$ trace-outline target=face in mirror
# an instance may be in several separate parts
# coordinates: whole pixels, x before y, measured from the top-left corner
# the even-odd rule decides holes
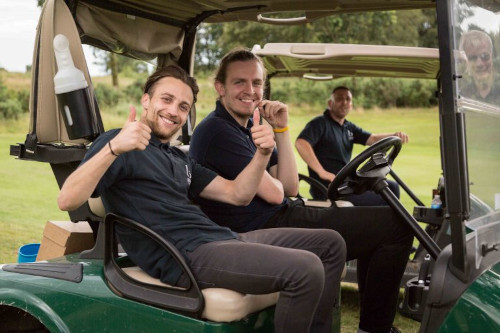
[[[489,35],[484,32],[477,30],[471,30],[464,33],[460,40],[460,49],[459,53],[464,57],[458,61],[458,65],[465,69],[468,76],[467,81],[461,92],[463,96],[486,102],[493,102],[500,97],[497,79],[498,74],[495,73],[493,61],[493,45],[492,40]]]

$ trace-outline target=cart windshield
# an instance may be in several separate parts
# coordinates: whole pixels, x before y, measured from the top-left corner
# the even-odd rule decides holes
[[[455,0],[453,4],[455,16],[453,20],[453,30],[455,62],[455,71],[457,79],[457,103],[459,111],[465,113],[466,123],[467,148],[470,186],[470,192],[486,205],[479,213],[472,204],[471,211],[471,217],[475,217],[488,214],[492,210],[500,210],[500,60],[500,4],[495,1]]]

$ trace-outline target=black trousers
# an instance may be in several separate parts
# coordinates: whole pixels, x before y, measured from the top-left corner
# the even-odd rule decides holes
[[[357,274],[360,296],[360,328],[368,332],[386,332],[392,325],[396,311],[400,284],[409,256],[413,240],[413,235],[410,228],[388,207],[332,207],[326,208],[306,207],[301,200],[292,201],[268,221],[266,228],[294,227],[299,228],[329,228],[338,231],[345,240],[347,251],[347,260],[358,259]]]

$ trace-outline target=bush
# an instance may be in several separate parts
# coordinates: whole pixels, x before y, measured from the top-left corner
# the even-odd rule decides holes
[[[97,84],[94,88],[95,94],[98,102],[100,106],[109,107],[116,106],[120,101],[124,97],[121,91],[110,86],[105,84]]]
[[[2,77],[0,75],[0,119],[18,119],[21,114],[28,111],[29,107],[29,91],[25,89],[17,91],[11,90],[7,88],[3,81]]]
[[[23,111],[21,104],[18,100],[14,99],[8,99],[4,100],[0,100],[0,117],[4,119],[14,119],[18,120],[19,116]]]
[[[324,105],[329,96],[331,82],[320,81],[316,81],[294,78],[280,78],[278,79],[271,79],[271,98],[275,100],[279,100],[285,103],[301,105],[308,104],[312,106],[316,106],[319,104]]]
[[[134,103],[138,101],[142,98],[143,92],[143,88],[145,81],[144,79],[138,79],[131,84],[127,86],[123,89],[123,93],[128,100],[134,102]]]
[[[437,105],[438,102],[435,96],[436,84],[434,80],[400,79],[376,78],[343,78],[330,81],[314,81],[297,78],[275,78],[271,80],[271,98],[287,103],[291,103],[301,105],[307,104],[317,108],[324,108],[333,88],[340,86],[346,86],[353,92],[354,105],[365,109],[378,108],[405,107],[429,107]]]
[[[29,112],[29,111],[30,91],[26,89],[23,89],[16,92],[16,98],[19,102],[21,106],[22,112]]]

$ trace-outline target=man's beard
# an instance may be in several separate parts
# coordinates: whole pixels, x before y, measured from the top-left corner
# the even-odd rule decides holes
[[[170,141],[172,138],[174,134],[178,132],[179,128],[177,128],[174,130],[167,133],[164,132],[166,131],[162,131],[160,126],[158,123],[154,123],[151,121],[149,121],[149,126],[152,130],[152,132],[156,137],[162,141]]]
[[[168,141],[170,141],[173,136],[178,130],[178,129],[174,131],[169,132],[168,134],[163,131],[161,131],[157,128],[153,128],[155,129],[152,131],[155,136],[161,140]]]

